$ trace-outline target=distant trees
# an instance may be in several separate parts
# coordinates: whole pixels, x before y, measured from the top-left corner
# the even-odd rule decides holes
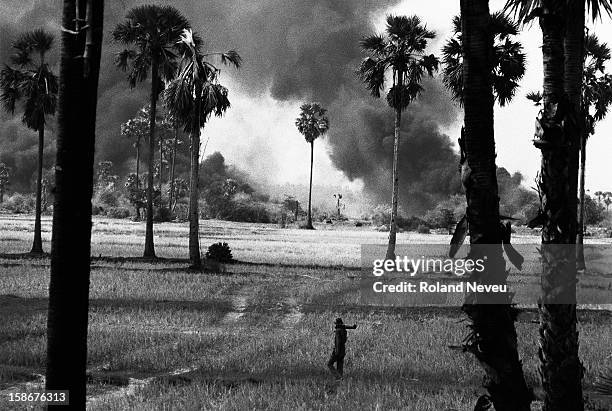
[[[40,29],[23,33],[12,45],[16,52],[10,59],[14,66],[5,65],[0,74],[1,99],[5,109],[10,113],[14,113],[17,103],[23,103],[23,114],[22,121],[29,128],[38,132],[38,162],[36,192],[36,205],[34,239],[31,254],[43,254],[41,231],[43,161],[44,141],[44,134],[46,122],[46,116],[55,114],[58,89],[58,80],[46,60],[47,53],[53,48],[54,36]]]
[[[1,162],[0,163],[0,203],[4,203],[4,196],[7,190],[10,185],[10,169],[5,163]]]
[[[300,106],[300,116],[296,119],[295,124],[299,131],[310,145],[310,170],[309,193],[307,220],[305,228],[310,229],[314,229],[312,222],[312,188],[313,172],[314,150],[314,141],[328,131],[329,127],[329,120],[326,115],[327,110],[317,103],[307,103]]]
[[[201,49],[201,39],[189,29],[184,29],[180,37],[179,44],[182,55],[181,64],[176,78],[169,83],[165,95],[165,102],[169,112],[191,137],[191,160],[190,173],[191,179],[189,209],[190,232],[189,237],[189,254],[192,268],[201,269],[201,259],[199,243],[199,216],[198,201],[199,197],[200,137],[201,131],[212,115],[221,117],[230,106],[227,89],[218,82],[220,70],[207,60],[211,56],[217,55],[223,64],[227,64],[239,68],[242,61],[238,53],[234,50],[230,50],[224,53],[204,53]]]
[[[127,49],[119,53],[117,59],[117,66],[124,70],[129,70],[128,81],[131,87],[135,87],[137,83],[145,80],[151,71],[151,82],[149,128],[148,178],[147,191],[147,211],[144,258],[156,258],[153,237],[153,190],[155,139],[155,128],[158,96],[163,89],[163,80],[169,81],[174,78],[177,66],[175,48],[183,30],[189,27],[187,19],[175,8],[171,6],[143,5],[131,9],[126,16],[126,21],[117,24],[112,34],[115,41],[128,46],[135,46],[135,49]]]
[[[396,16],[388,15],[386,21],[385,35],[375,35],[365,38],[361,42],[361,48],[370,55],[364,59],[358,70],[359,76],[374,97],[379,98],[385,83],[386,72],[390,70],[392,74],[392,86],[387,95],[387,102],[395,111],[394,151],[393,158],[393,182],[391,220],[389,224],[389,241],[386,258],[395,259],[395,250],[397,227],[397,214],[399,190],[398,158],[400,139],[401,115],[411,102],[417,98],[423,90],[421,83],[425,73],[432,77],[438,66],[438,59],[433,55],[424,54],[429,40],[435,39],[435,32],[427,29],[418,16]]]

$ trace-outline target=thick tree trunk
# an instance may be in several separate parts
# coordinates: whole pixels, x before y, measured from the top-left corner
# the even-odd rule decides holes
[[[178,137],[179,131],[178,126],[175,130],[175,134],[173,143],[172,154],[172,162],[171,169],[169,203],[169,208],[174,212],[174,206],[173,201],[175,198],[175,172],[176,154],[178,142]]]
[[[80,0],[79,9],[84,11],[88,2],[90,19],[89,50],[86,71],[82,57],[85,44],[85,34],[76,36],[66,31],[62,31],[58,117],[57,149],[55,173],[55,196],[53,212],[53,224],[47,338],[46,390],[69,390],[69,409],[85,410],[89,274],[90,276],[91,200],[93,192],[93,172],[97,91],[103,27],[103,0]],[[62,27],[74,28],[76,4],[75,0],[64,0]]]
[[[579,194],[579,212],[577,242],[576,265],[577,270],[584,270],[586,267],[584,257],[584,250],[583,246],[584,240],[585,220],[585,177],[586,155],[586,143],[587,139],[585,134],[581,137],[580,158],[580,171]]]
[[[312,192],[313,172],[314,150],[314,140],[310,142],[311,146],[310,167],[309,193],[308,204],[308,208],[306,228],[309,229],[314,229],[312,222]]]
[[[153,234],[153,213],[154,169],[155,139],[156,112],[157,98],[158,68],[158,61],[153,57],[152,66],[151,88],[150,105],[149,134],[148,168],[147,203],[145,243],[144,258],[156,258],[155,254]]]
[[[577,225],[577,188],[578,152],[581,124],[580,117],[584,32],[584,2],[569,2],[565,15],[553,11],[557,3],[553,0],[547,0],[543,2],[544,10],[551,10],[540,19],[543,37],[544,83],[544,107],[540,122],[543,128],[535,143],[542,152],[542,163],[539,185],[541,193],[543,214],[542,245],[542,303],[540,307],[540,372],[544,393],[544,411],[583,410],[582,385],[582,367],[578,354],[578,339],[576,309],[576,252],[575,248]]]
[[[38,155],[38,166],[37,170],[35,215],[34,237],[31,254],[41,255],[43,254],[41,230],[42,199],[42,182],[43,166],[44,144],[44,125],[39,130]]]
[[[392,201],[391,214],[389,226],[389,237],[388,246],[386,254],[386,259],[391,260],[395,259],[395,254],[397,230],[397,218],[399,195],[399,185],[398,162],[400,138],[401,121],[402,111],[401,100],[399,103],[399,107],[395,109],[394,138],[393,167],[392,174]],[[401,92],[403,85],[403,74],[401,71],[397,73],[397,87],[400,92],[400,101],[401,99]]]
[[[464,105],[465,113],[463,145],[466,162],[462,166],[462,181],[466,190],[468,225],[471,245],[469,254],[472,259],[486,258],[485,270],[470,279],[485,284],[506,284],[507,275],[502,246],[502,226],[500,222],[498,186],[496,176],[494,128],[494,102],[490,72],[490,57],[493,51],[493,39],[490,33],[490,16],[488,0],[461,0],[464,70]],[[517,336],[514,324],[516,314],[511,305],[511,297],[507,295],[496,296],[477,294],[469,294],[466,299],[463,309],[470,318],[472,332],[466,343],[466,347],[481,363],[486,374],[484,385],[494,406],[497,411],[529,411],[532,397],[524,378],[517,348]]]
[[[189,210],[189,255],[192,268],[198,269],[202,267],[201,260],[199,238],[199,212],[198,208],[199,190],[199,161],[200,139],[200,128],[196,131],[191,133],[191,140],[190,187]]]

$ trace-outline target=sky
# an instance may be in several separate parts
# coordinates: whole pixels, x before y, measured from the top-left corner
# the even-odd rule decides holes
[[[226,82],[231,91],[233,106],[224,118],[211,120],[205,131],[204,141],[208,140],[205,152],[221,151],[230,163],[247,163],[254,177],[276,183],[303,181],[307,182],[309,170],[309,154],[307,145],[293,124],[299,110],[300,101],[276,101],[269,93],[251,97],[234,84],[231,77],[240,74],[227,72]],[[498,166],[503,166],[511,172],[520,171],[525,177],[525,185],[532,186],[540,165],[539,151],[532,144],[535,120],[539,109],[524,97],[527,92],[541,89],[542,77],[541,32],[536,22],[524,28],[519,38],[524,46],[527,57],[527,71],[514,101],[504,108],[495,107],[495,123]],[[369,17],[378,29],[383,30],[385,13],[419,15],[439,36],[430,51],[438,53],[444,40],[449,37],[451,18],[459,12],[459,1],[439,0],[405,0],[383,13],[378,13]],[[611,191],[612,185],[608,178],[609,157],[612,147],[612,116],[597,125],[595,135],[590,138],[587,149],[587,188],[593,192],[600,190]],[[324,139],[315,143],[314,180],[320,184],[343,186],[355,190],[361,190],[362,184],[358,179],[352,182],[340,171],[334,167],[329,155],[329,146]],[[612,43],[612,27],[604,18],[604,22],[596,22],[592,28],[602,42]],[[442,131],[454,141],[458,138],[462,119],[459,111],[454,124],[441,126]],[[491,11],[501,10],[504,0],[491,0]],[[254,151],[245,146],[260,145],[261,150]],[[331,118],[331,128],[335,119]],[[278,149],[269,150],[273,146]]]

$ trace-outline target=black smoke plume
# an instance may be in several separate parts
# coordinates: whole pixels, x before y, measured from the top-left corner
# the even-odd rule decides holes
[[[241,88],[242,92],[253,97],[270,93],[276,100],[291,101],[317,100],[328,108],[332,126],[327,138],[333,163],[351,179],[363,180],[367,194],[376,202],[388,203],[391,192],[391,165],[393,130],[393,114],[384,99],[373,99],[356,77],[355,70],[363,56],[359,48],[359,39],[374,32],[372,21],[399,0],[378,1],[374,0],[224,0],[194,1],[181,0],[168,2],[182,11],[190,20],[194,29],[204,37],[206,50],[219,51],[235,47],[246,62],[239,72],[225,71]],[[450,139],[439,130],[453,123],[458,113],[438,80],[426,81],[423,97],[410,106],[404,114],[400,160],[400,194],[402,208],[407,212],[417,212],[429,207],[437,200],[458,190],[457,161]],[[124,74],[114,67],[114,54],[121,48],[111,42],[109,33],[129,8],[146,2],[128,0],[106,1],[105,38],[99,96],[97,157],[101,160],[111,160],[124,173],[132,167],[133,153],[129,142],[120,135],[119,126],[148,101],[148,84],[143,84],[130,91]],[[58,29],[60,0],[14,1],[0,7],[10,17],[1,22],[0,56],[4,62],[10,38],[23,27],[43,26]],[[4,122],[0,131],[1,159],[17,157],[26,144],[6,145],[7,141],[19,140],[26,131],[21,129],[19,137],[7,131]]]

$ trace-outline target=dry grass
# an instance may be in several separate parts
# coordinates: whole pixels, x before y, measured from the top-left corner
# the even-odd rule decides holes
[[[238,260],[267,264],[232,264],[224,274],[188,272],[185,261],[164,261],[155,264],[134,260],[95,259],[92,272],[88,362],[90,409],[236,409],[366,409],[469,410],[480,392],[481,372],[471,357],[446,348],[461,341],[466,332],[459,309],[376,309],[360,306],[352,271],[344,267],[359,267],[360,243],[384,242],[385,234],[356,229],[307,231],[284,230],[262,225],[203,222],[204,242],[229,241]],[[44,371],[48,259],[0,259],[0,391],[12,388],[35,389],[23,384]],[[612,363],[612,314],[605,312],[581,312],[581,356],[586,369],[585,382],[587,389],[599,371]],[[94,254],[140,256],[142,224],[96,219],[94,239]],[[360,326],[350,333],[345,380],[337,385],[324,367],[332,344],[331,322],[339,315]],[[526,312],[517,324],[521,353],[530,384],[537,384],[537,326],[534,312]],[[165,257],[184,257],[185,249],[175,245],[186,243],[186,226],[165,223],[159,227],[158,253]],[[0,252],[25,252],[29,247],[28,231],[6,231],[8,226],[27,227],[28,222],[3,219],[0,223],[0,237],[16,239],[0,244],[11,248]],[[447,236],[418,237],[412,234],[401,234],[403,241],[446,242]],[[1,395],[0,410],[11,407]],[[527,288],[533,279],[521,277]]]

